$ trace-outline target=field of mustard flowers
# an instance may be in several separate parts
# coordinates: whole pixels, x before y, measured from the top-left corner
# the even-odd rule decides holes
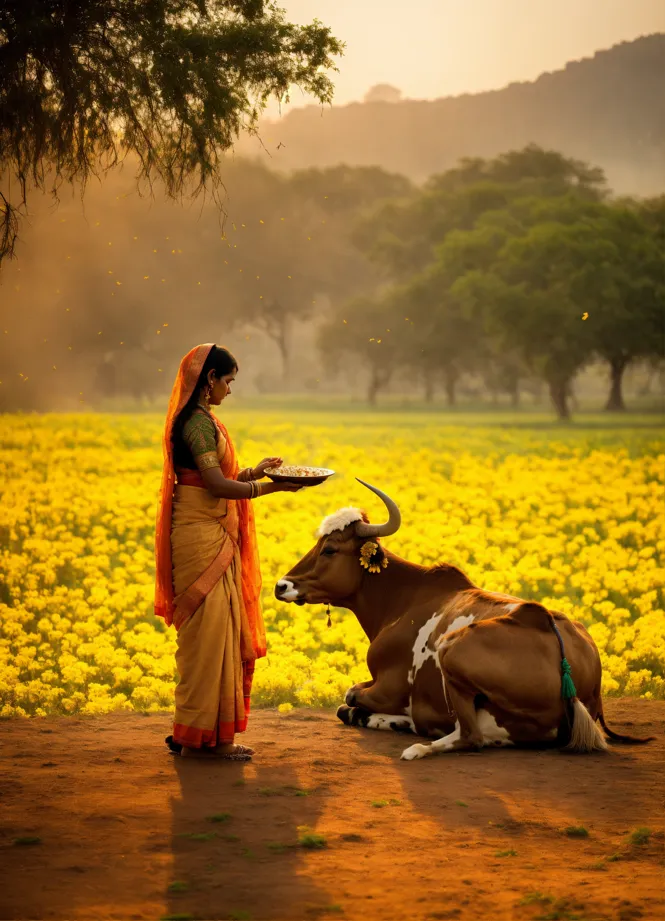
[[[350,612],[333,610],[333,625],[328,629],[323,609],[279,604],[272,596],[273,584],[310,548],[321,517],[346,504],[363,505],[375,520],[383,516],[383,506],[353,479],[357,475],[385,489],[401,504],[404,527],[385,544],[408,559],[425,565],[443,560],[459,565],[480,586],[539,600],[587,623],[602,653],[605,694],[665,698],[665,533],[664,500],[665,440],[653,420],[641,427],[639,418],[614,428],[601,418],[559,428],[537,418],[467,417],[419,413],[308,413],[248,412],[236,407],[223,415],[235,437],[243,464],[255,464],[264,456],[281,453],[287,462],[329,466],[340,472],[320,489],[265,498],[256,503],[270,653],[257,667],[253,703],[281,707],[337,704],[350,684],[366,678],[364,635]],[[0,715],[5,717],[59,713],[102,713],[116,709],[155,711],[172,707],[175,634],[152,615],[154,510],[161,467],[160,417],[156,415],[0,415]]]

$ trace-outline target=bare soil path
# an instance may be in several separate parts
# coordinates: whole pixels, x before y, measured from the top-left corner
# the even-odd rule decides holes
[[[245,740],[258,751],[250,765],[191,761],[168,755],[162,740],[169,730],[169,715],[124,715],[0,722],[0,919],[223,919],[257,921],[342,918],[369,921],[440,919],[631,921],[665,919],[664,826],[665,772],[665,703],[637,700],[607,701],[607,721],[618,731],[658,737],[647,747],[614,747],[609,755],[575,756],[555,752],[497,750],[439,756],[412,763],[398,761],[409,736],[344,727],[330,711],[254,712]],[[302,825],[325,837],[326,847],[309,850],[297,844]],[[653,832],[635,844],[628,836],[642,826]]]

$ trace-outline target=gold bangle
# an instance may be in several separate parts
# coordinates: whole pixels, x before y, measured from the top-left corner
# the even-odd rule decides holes
[[[250,500],[254,498],[254,483],[248,480],[247,485],[248,485],[250,489],[250,493],[248,497],[246,497]]]

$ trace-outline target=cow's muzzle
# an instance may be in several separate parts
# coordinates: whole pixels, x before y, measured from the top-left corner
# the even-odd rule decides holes
[[[275,595],[278,600],[295,603],[301,605],[305,604],[305,600],[301,598],[298,591],[294,585],[290,580],[284,579],[278,582],[275,587]]]

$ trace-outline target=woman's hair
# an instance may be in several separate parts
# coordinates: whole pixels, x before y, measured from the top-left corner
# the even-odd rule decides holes
[[[201,399],[201,390],[206,386],[209,372],[213,370],[215,378],[219,379],[228,374],[238,371],[238,362],[229,350],[221,346],[213,345],[206,359],[193,392],[191,396],[179,414],[173,428],[172,440],[176,442],[182,434],[183,427]]]

